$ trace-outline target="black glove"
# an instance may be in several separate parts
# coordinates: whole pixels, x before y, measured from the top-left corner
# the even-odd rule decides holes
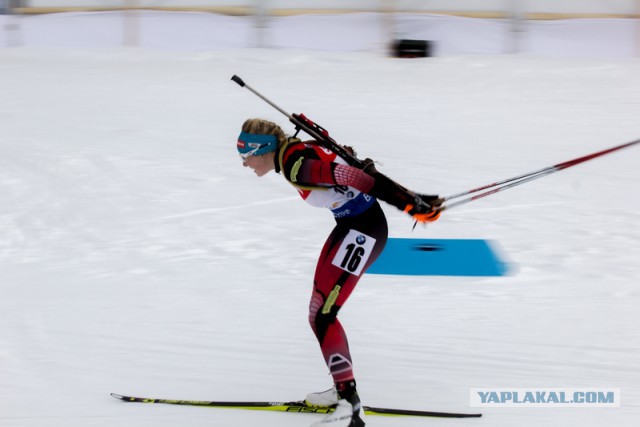
[[[374,186],[370,194],[377,198],[386,202],[409,214],[418,222],[422,223],[436,221],[439,217],[442,210],[438,208],[445,201],[437,195],[426,195],[416,194],[403,187],[377,171],[372,162],[367,165],[370,169],[368,172],[375,180]]]
[[[404,211],[413,217],[418,222],[423,223],[436,221],[439,218],[442,211],[440,207],[445,200],[437,195],[426,195],[416,194],[414,200],[414,204],[407,204]]]

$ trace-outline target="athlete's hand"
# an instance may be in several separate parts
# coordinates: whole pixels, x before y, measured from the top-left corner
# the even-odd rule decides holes
[[[441,206],[445,200],[441,197],[438,195],[430,195],[416,194],[416,196],[420,198],[421,201],[429,205],[433,208],[437,208]]]
[[[435,222],[440,216],[442,211],[440,207],[445,200],[436,195],[425,195],[415,194],[414,204],[408,204],[403,211],[407,213],[416,221],[420,223]]]

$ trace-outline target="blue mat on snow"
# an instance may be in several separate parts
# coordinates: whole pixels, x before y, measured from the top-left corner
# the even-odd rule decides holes
[[[470,276],[502,276],[508,272],[508,265],[499,258],[490,241],[484,240],[458,239],[419,239],[389,238],[383,252],[373,265],[366,272],[370,274],[408,275]]]

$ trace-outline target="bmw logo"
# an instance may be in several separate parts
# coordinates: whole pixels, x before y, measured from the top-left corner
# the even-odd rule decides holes
[[[360,235],[356,238],[356,242],[360,245],[363,245],[366,241],[366,237],[364,235]]]

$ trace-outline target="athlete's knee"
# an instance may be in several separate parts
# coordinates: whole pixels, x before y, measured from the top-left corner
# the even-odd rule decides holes
[[[339,307],[334,304],[328,304],[328,301],[320,293],[315,293],[311,300],[309,311],[309,323],[313,331],[320,341],[326,334],[327,329],[336,321],[338,310],[339,312]]]
[[[316,318],[322,307],[324,302],[324,299],[320,293],[314,292],[311,299],[309,306],[309,314],[308,321],[313,331],[317,336],[317,331]]]

